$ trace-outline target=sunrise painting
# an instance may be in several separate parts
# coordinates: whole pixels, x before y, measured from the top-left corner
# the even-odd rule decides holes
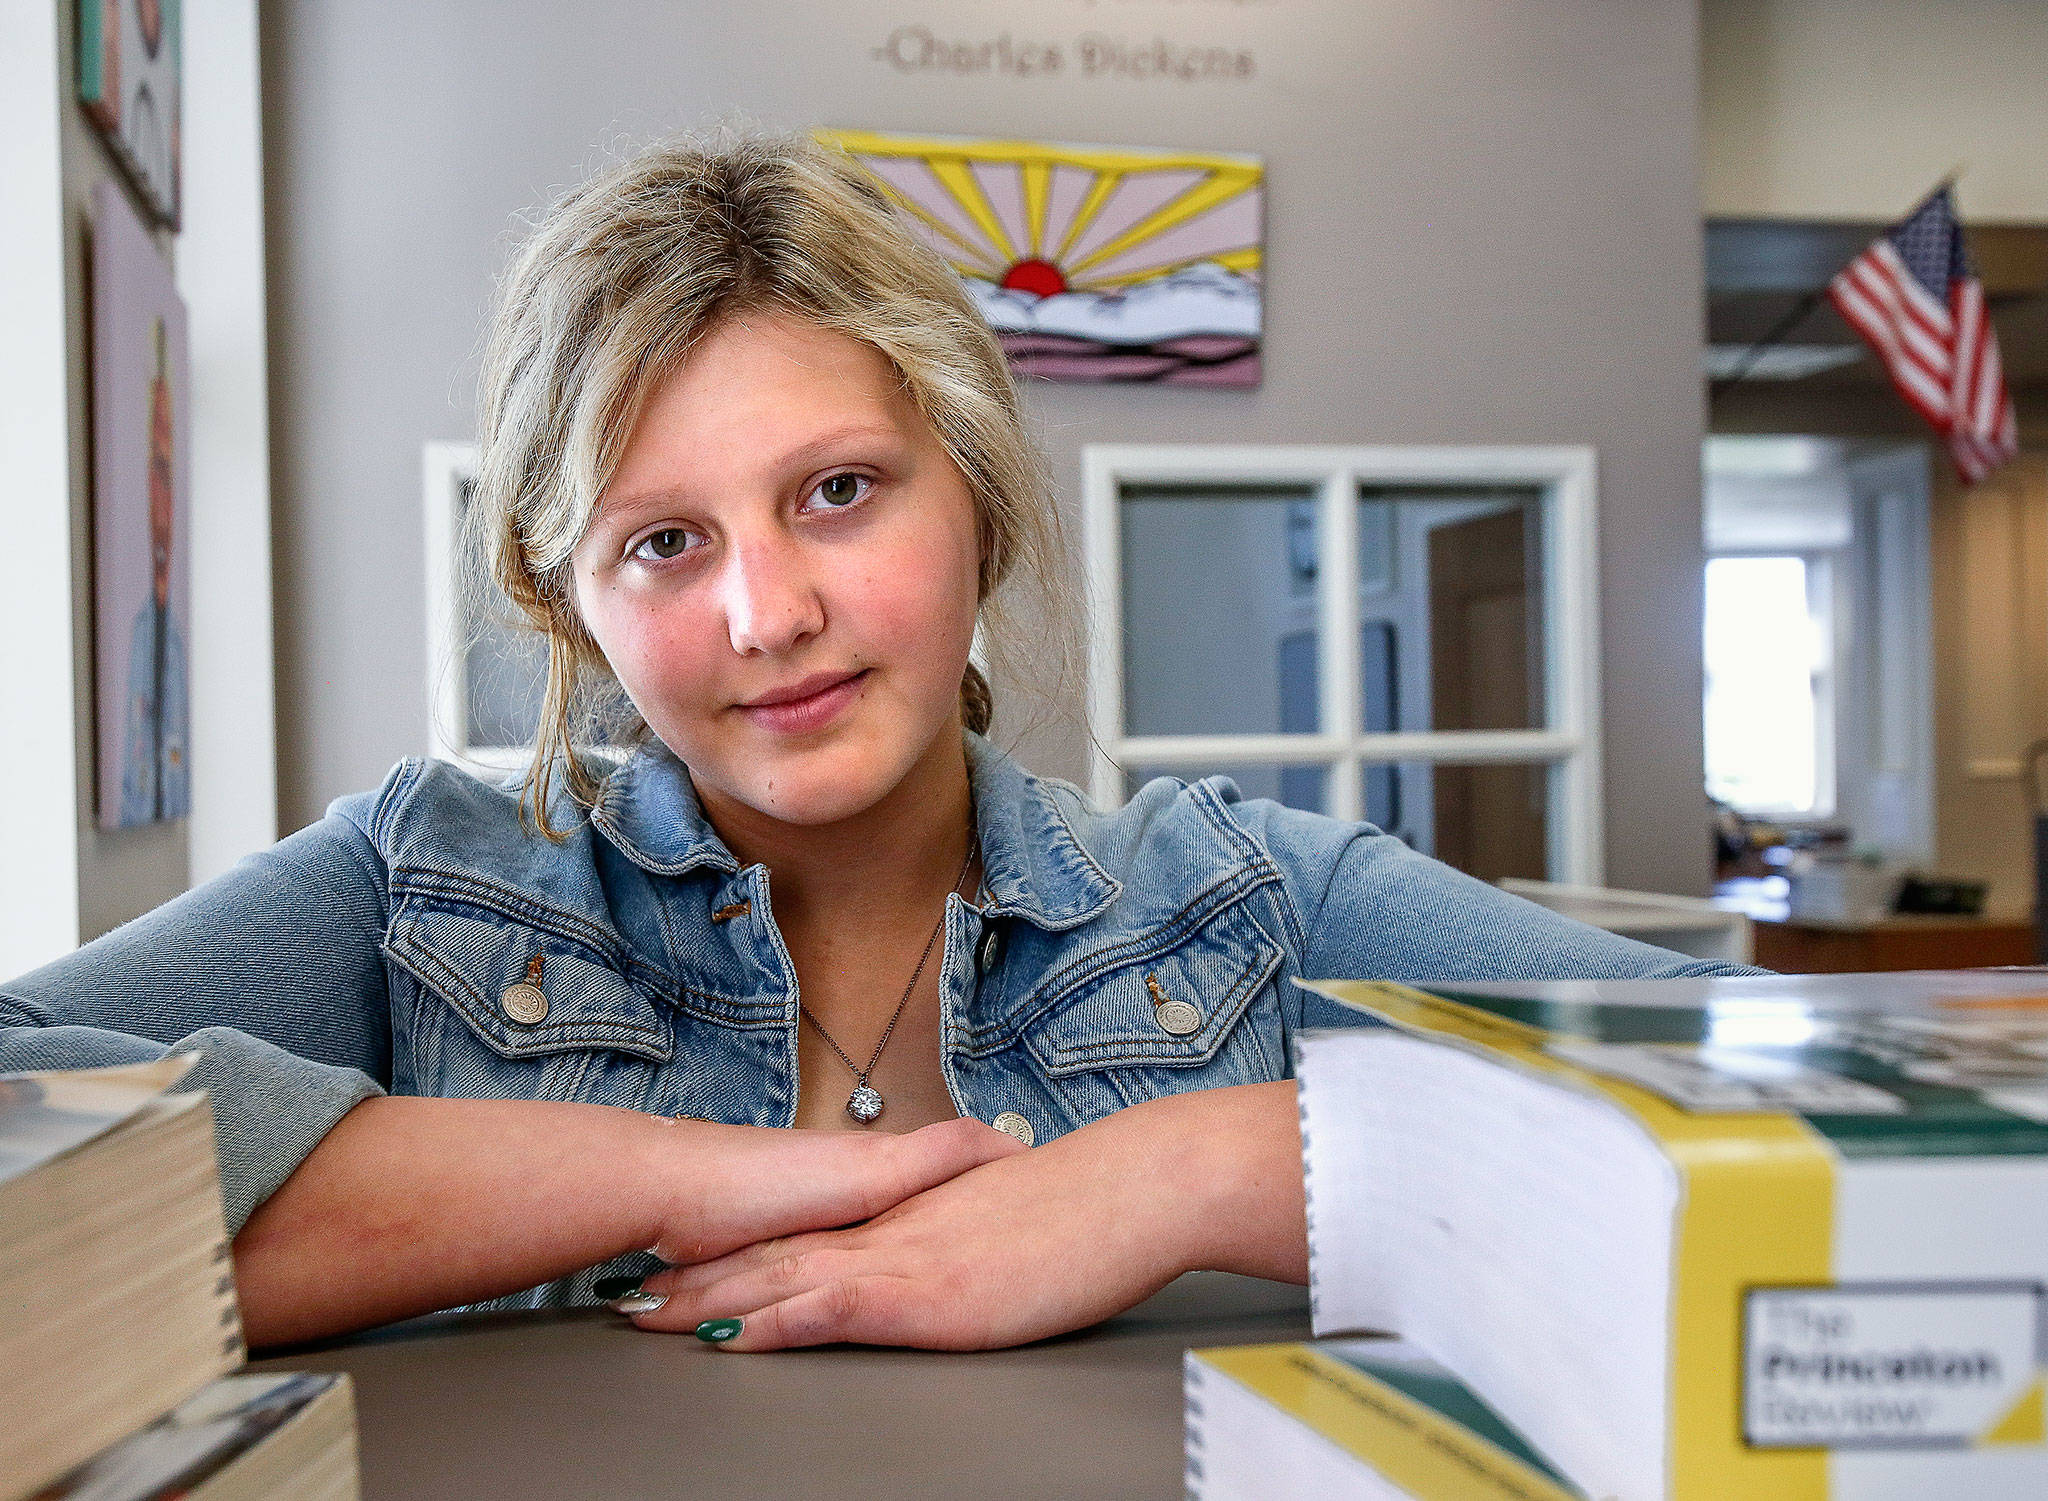
[[[1263,168],[1259,159],[1234,155],[823,130],[818,138],[847,152],[879,181],[908,225],[952,264],[1020,372],[1052,380],[1248,387],[1259,383],[1262,316]]]

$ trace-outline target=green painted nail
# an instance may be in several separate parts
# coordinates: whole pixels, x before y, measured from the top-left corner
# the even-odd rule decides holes
[[[736,1337],[742,1330],[742,1320],[738,1318],[718,1318],[704,1321],[697,1326],[694,1332],[701,1341],[712,1344],[722,1344]]]

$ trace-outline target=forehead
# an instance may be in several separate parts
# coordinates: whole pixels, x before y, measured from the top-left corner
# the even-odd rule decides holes
[[[723,318],[693,344],[679,365],[655,384],[629,437],[611,489],[628,492],[658,469],[677,479],[774,464],[779,457],[836,430],[857,429],[914,439],[930,433],[893,364],[880,351],[858,340],[781,313],[749,312]]]

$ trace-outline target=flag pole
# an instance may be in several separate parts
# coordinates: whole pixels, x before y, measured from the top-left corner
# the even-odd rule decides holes
[[[1731,374],[1711,383],[1709,405],[1729,389],[1743,381],[1766,352],[1783,342],[1786,337],[1815,310],[1825,296],[1828,283],[1832,281],[1832,274],[1827,282],[1803,295],[1788,312],[1746,351]]]
[[[1842,268],[1838,267],[1820,285],[1802,296],[1784,316],[1747,349],[1731,374],[1710,383],[1709,408],[1723,394],[1747,378],[1765,353],[1782,343],[1799,324],[1812,314],[1826,296],[1828,287]],[[1965,169],[1965,163],[1958,163],[1906,214],[1908,218],[1935,195],[1953,188]]]

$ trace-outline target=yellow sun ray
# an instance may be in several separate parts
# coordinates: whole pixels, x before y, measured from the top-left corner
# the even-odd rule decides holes
[[[1072,248],[1098,216],[1110,197],[1123,180],[1124,173],[1106,171],[1099,174],[1092,182],[1080,205],[1076,209],[1066,234],[1052,259],[1064,267]]]
[[[1213,208],[1259,184],[1259,177],[1253,172],[1227,173],[1217,172],[1117,235],[1068,268],[1069,278],[1085,274],[1089,267],[1103,263],[1141,242]]]
[[[1243,275],[1262,269],[1263,251],[1257,244],[1202,255],[1172,256],[1110,273],[1091,270],[1142,256],[1147,241],[1263,186],[1263,166],[1256,158],[1218,153],[1159,151],[951,137],[912,137],[865,131],[822,129],[815,133],[820,141],[860,157],[917,161],[967,223],[961,223],[936,200],[928,206],[878,178],[893,203],[924,226],[945,246],[948,262],[962,276],[998,282],[1008,265],[1029,256],[1058,264],[1075,290],[1111,292],[1169,275],[1206,260]],[[1159,171],[1199,171],[1203,176],[1188,189],[1076,259],[1076,253],[1131,175]],[[1018,171],[1024,221],[1015,242],[974,173],[974,163],[998,163]],[[1051,224],[1053,169],[1062,165],[1088,172],[1088,185],[1064,224]],[[987,243],[972,241],[978,231]]]
[[[1032,210],[1033,253],[1064,266],[1069,255],[1127,174],[1152,171],[1199,170],[1208,173],[1218,203],[1235,191],[1261,184],[1263,168],[1257,159],[1236,154],[1069,145],[1001,139],[898,135],[862,130],[822,128],[813,133],[822,142],[858,156],[918,159],[928,166],[986,234],[1015,259],[1017,255],[964,164],[978,160],[1016,165],[1023,168],[1027,209]],[[1046,244],[1043,217],[1049,190],[1033,184],[1048,181],[1051,166],[1072,166],[1091,173],[1092,182],[1055,248]],[[1210,205],[1184,196],[1090,255],[1086,264],[1097,264],[1145,235],[1155,233]],[[960,243],[960,235],[948,232],[948,238]],[[950,173],[941,171],[941,163],[950,164]],[[928,212],[918,216],[932,223]]]
[[[988,279],[1000,269],[984,248],[973,244],[958,233],[953,227],[898,191],[883,178],[872,178],[891,201],[967,254],[974,264],[971,270],[956,260],[950,263],[965,273]]]
[[[1106,276],[1094,277],[1078,276],[1069,283],[1076,291],[1108,291],[1169,275],[1191,266],[1205,262],[1217,264],[1229,270],[1242,274],[1259,270],[1262,262],[1262,251],[1257,247],[1248,247],[1219,254],[1196,255],[1156,264],[1137,270]]]
[[[1021,164],[1021,180],[1029,238],[1029,253],[1034,257],[1043,255],[1045,220],[1048,204],[1052,164],[1041,161],[1028,161]]]
[[[963,156],[935,157],[928,159],[928,170],[952,195],[956,202],[1006,259],[1013,262],[1019,258],[999,219],[974,178],[966,160]]]
[[[915,157],[951,156],[959,159],[1009,162],[1032,161],[1073,166],[1096,172],[1119,172],[1196,169],[1214,172],[1242,172],[1256,176],[1260,169],[1256,159],[1232,154],[1127,149],[1087,146],[1063,146],[1049,143],[942,136],[915,137],[857,130],[821,129],[814,132],[816,139],[856,155]]]

